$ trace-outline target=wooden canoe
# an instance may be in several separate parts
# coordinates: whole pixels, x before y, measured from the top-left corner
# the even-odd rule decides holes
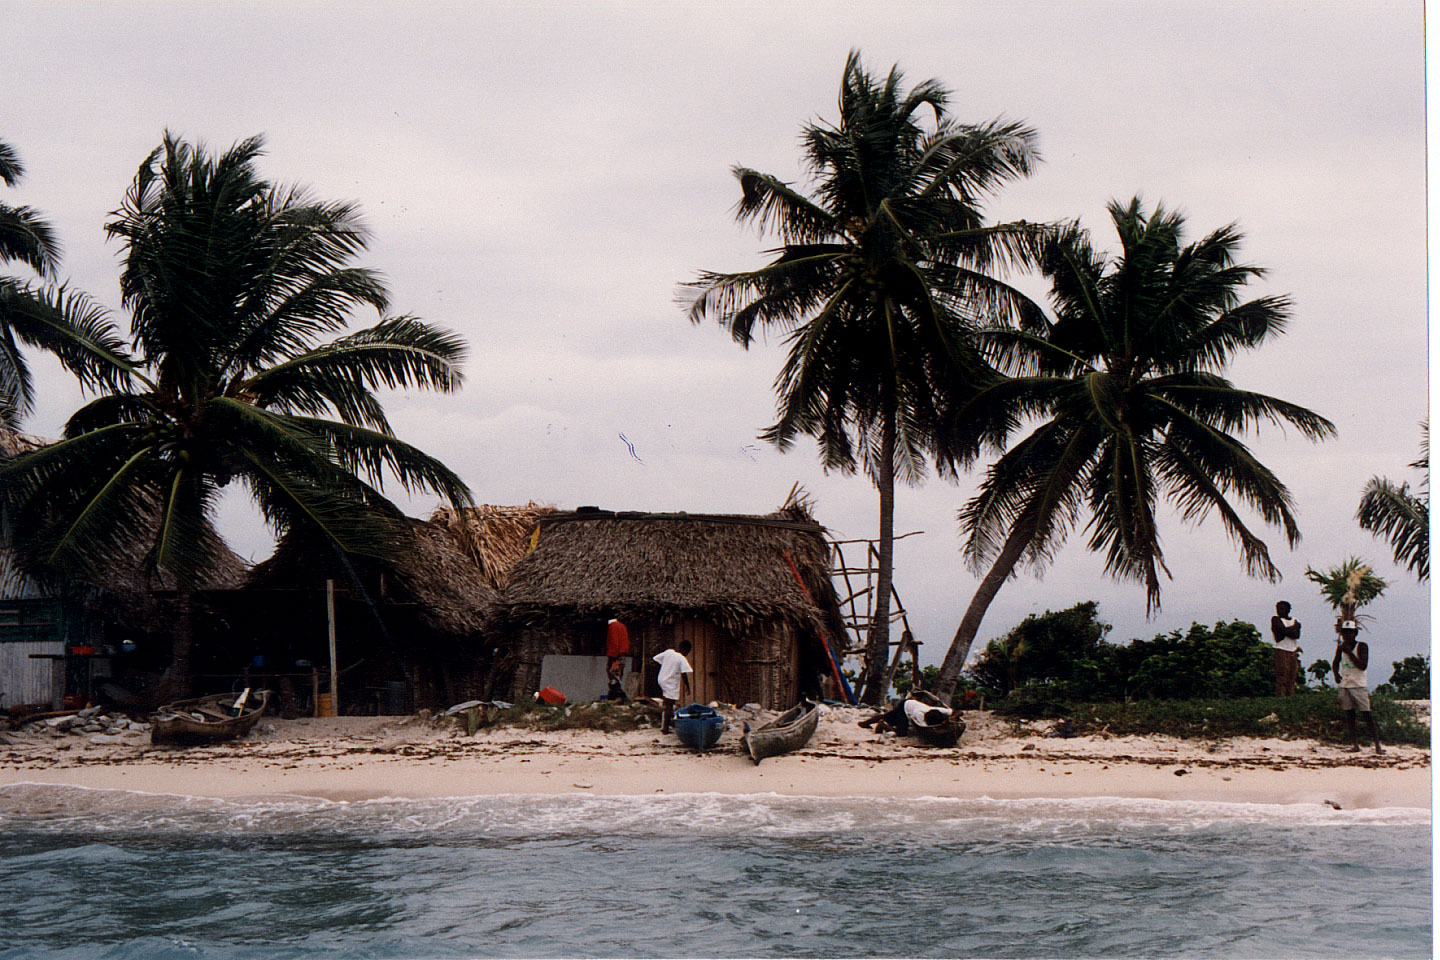
[[[740,742],[752,760],[757,765],[765,758],[795,751],[803,747],[813,737],[818,721],[818,704],[803,700],[771,721],[752,730],[746,723]]]
[[[249,733],[266,710],[270,693],[267,689],[250,693],[238,716],[231,716],[238,695],[231,693],[214,695],[175,702],[160,708],[152,719],[151,744],[202,743],[234,739]]]
[[[674,712],[674,731],[680,741],[698,751],[702,751],[714,745],[719,739],[725,727],[725,720],[715,709],[695,703]]]

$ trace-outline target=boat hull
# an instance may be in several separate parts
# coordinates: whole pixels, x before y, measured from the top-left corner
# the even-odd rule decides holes
[[[674,731],[682,743],[698,751],[706,750],[718,742],[725,726],[724,718],[714,709],[693,703],[691,705],[676,711],[674,715]]]
[[[801,748],[812,738],[818,723],[818,705],[802,699],[802,702],[768,723],[752,730],[747,726],[741,740],[742,746],[756,765],[766,758],[792,752]]]
[[[262,690],[254,694],[238,717],[228,717],[228,711],[235,698],[234,694],[215,695],[176,702],[161,708],[152,720],[151,744],[199,744],[232,740],[247,734],[255,727],[268,705],[269,691]]]

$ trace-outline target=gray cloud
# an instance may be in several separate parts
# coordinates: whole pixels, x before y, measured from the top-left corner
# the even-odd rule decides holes
[[[1121,638],[1239,616],[1260,623],[1282,594],[1316,627],[1326,612],[1301,571],[1359,552],[1398,583],[1373,612],[1377,661],[1429,648],[1429,590],[1408,583],[1350,517],[1371,473],[1407,479],[1427,408],[1422,7],[1412,3],[1045,2],[348,4],[7,3],[7,138],[31,171],[13,198],[47,211],[60,229],[72,282],[116,307],[116,254],[100,227],[165,127],[220,147],[263,131],[269,177],[310,184],[317,196],[359,201],[376,236],[366,261],[390,277],[396,307],[460,331],[472,344],[467,386],[458,396],[396,395],[389,406],[402,435],[455,465],[484,501],[747,512],[773,509],[797,479],[816,495],[821,519],[847,538],[872,534],[875,497],[864,477],[822,474],[808,444],[782,455],[753,439],[772,418],[778,343],[740,350],[717,327],[692,327],[672,299],[697,270],[754,266],[770,242],[732,223],[735,163],[799,180],[797,133],[806,120],[831,117],[844,54],[858,46],[873,69],[899,63],[910,81],[940,78],[960,118],[1021,117],[1038,128],[1047,163],[992,204],[995,217],[1080,218],[1111,248],[1103,204],[1138,193],[1186,211],[1196,234],[1237,220],[1247,235],[1246,258],[1271,270],[1253,292],[1289,294],[1295,313],[1288,335],[1233,367],[1236,382],[1314,407],[1337,422],[1340,439],[1318,447],[1271,429],[1252,444],[1294,491],[1306,540],[1292,553],[1266,535],[1287,578],[1279,587],[1247,579],[1218,525],[1164,527],[1171,570],[1160,616],[1146,622],[1142,589],[1105,578],[1078,531],[1042,581],[1025,574],[1004,588],[986,620],[982,641],[1028,614],[1095,598]],[[976,582],[960,561],[955,512],[977,482],[972,476],[900,492],[896,528],[926,532],[899,542],[897,581],[929,659],[940,657]],[[53,364],[39,359],[42,401],[29,429],[53,435],[82,397]],[[222,519],[243,552],[261,557],[268,543],[236,496],[227,498]]]

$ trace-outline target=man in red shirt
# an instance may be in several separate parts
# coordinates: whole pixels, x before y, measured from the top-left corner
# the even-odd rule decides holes
[[[621,682],[624,670],[624,658],[630,654],[628,631],[624,623],[612,617],[608,622],[606,645],[607,666],[606,670],[609,683],[607,699],[614,700],[626,699]]]

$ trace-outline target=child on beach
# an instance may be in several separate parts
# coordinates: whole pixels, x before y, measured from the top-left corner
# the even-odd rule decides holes
[[[694,672],[686,656],[690,653],[692,646],[689,640],[681,640],[677,650],[673,638],[666,649],[652,658],[660,667],[657,681],[661,689],[663,709],[661,734],[667,734],[670,730],[675,706],[683,691],[686,697],[690,696],[691,686],[690,675]]]
[[[1337,648],[1332,663],[1332,669],[1337,686],[1340,706],[1345,712],[1345,719],[1352,743],[1352,751],[1359,752],[1356,716],[1357,711],[1364,717],[1374,742],[1376,754],[1383,752],[1378,736],[1378,731],[1371,712],[1366,669],[1368,665],[1368,644],[1357,641],[1358,625],[1355,620],[1344,620],[1338,626]]]

